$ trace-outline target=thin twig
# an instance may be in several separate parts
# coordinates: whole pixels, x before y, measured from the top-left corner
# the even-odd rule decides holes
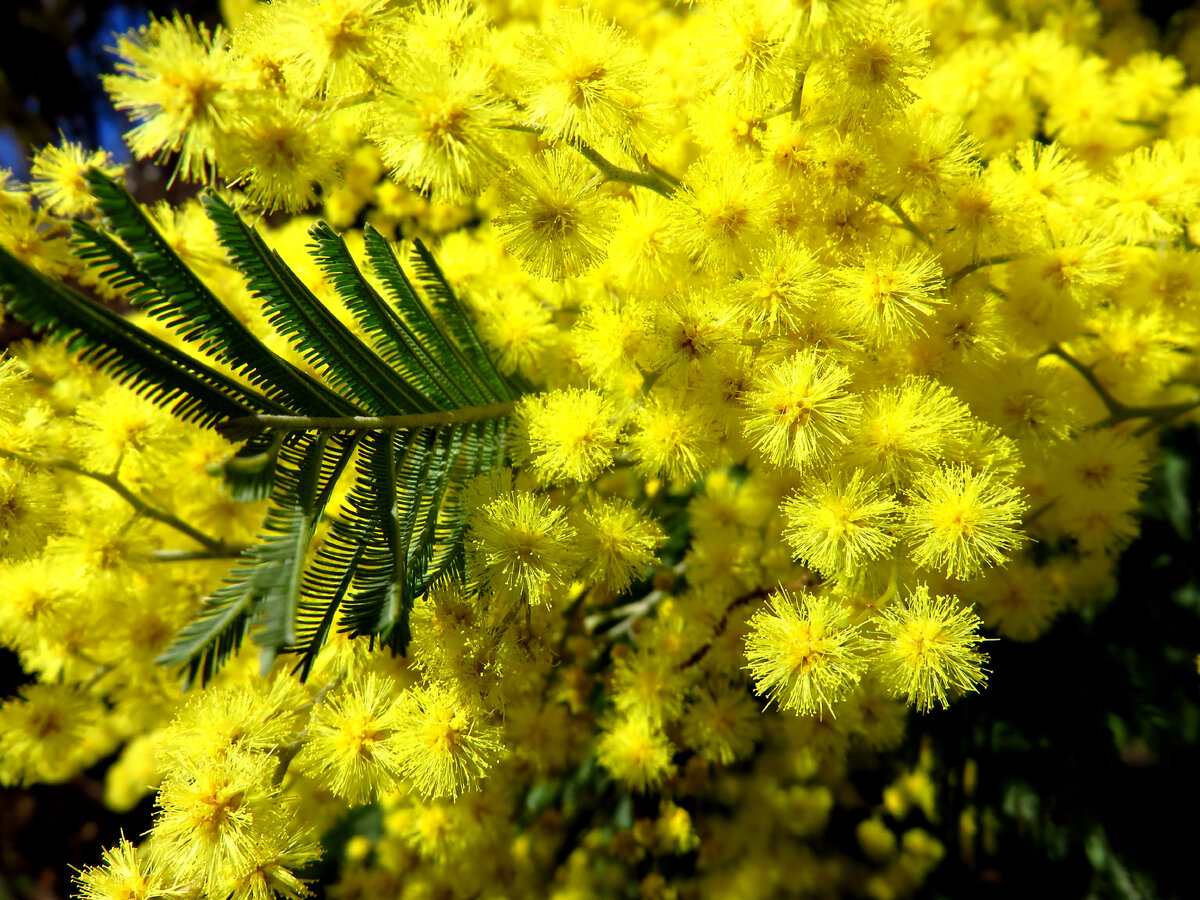
[[[222,551],[206,550],[167,549],[150,551],[146,557],[149,562],[178,562],[235,558],[241,556],[246,550],[250,549],[250,545],[227,545]]]
[[[355,94],[346,96],[332,102],[328,102],[317,100],[310,100],[303,103],[303,107],[325,113],[338,111],[357,106],[375,99],[376,93],[373,89]]]
[[[1078,372],[1093,389],[1109,413],[1108,417],[1090,427],[1096,429],[1110,427],[1132,419],[1147,418],[1152,420],[1134,432],[1135,436],[1143,435],[1178,416],[1200,407],[1200,397],[1170,404],[1135,406],[1126,405],[1114,397],[1095,375],[1092,366],[1087,366],[1069,354],[1058,345],[1054,345],[1042,354],[1057,356]]]
[[[789,104],[790,115],[793,120],[797,120],[800,118],[803,98],[803,90],[807,71],[807,67],[797,68],[795,86]]]
[[[224,542],[203,532],[169,512],[146,501],[121,482],[116,475],[92,471],[65,457],[44,457],[8,450],[0,450],[0,457],[14,459],[30,465],[71,472],[80,476],[91,479],[105,485],[132,506],[139,514],[169,526],[199,543],[214,554],[225,554],[229,550]]]
[[[1149,120],[1119,118],[1115,121],[1121,125],[1144,128],[1151,130],[1161,129],[1168,119],[1164,116],[1157,119]]]
[[[406,415],[329,417],[313,416],[257,415],[232,419],[217,427],[224,434],[246,435],[269,428],[292,432],[305,431],[366,431],[408,429],[467,423],[496,418],[511,413],[517,404],[514,400],[482,406],[466,407],[458,409]]]
[[[648,157],[644,156],[642,161],[643,165],[648,171],[652,172],[673,188],[677,188],[681,183],[681,179],[664,169],[650,161]]]
[[[323,704],[328,693],[336,686],[337,682],[330,682],[323,686],[315,695],[311,703],[307,704],[309,711],[309,718],[304,728],[293,742],[278,747],[277,752],[279,760],[272,779],[272,785],[276,787],[280,786],[291,763],[304,745],[307,739],[311,724],[313,712]],[[300,706],[297,711],[304,710]]]
[[[587,633],[596,633],[603,630],[607,637],[618,636],[629,632],[634,622],[648,614],[669,592],[661,588],[654,588],[647,595],[618,607],[611,608],[587,617],[584,621],[584,628]],[[680,577],[686,569],[685,562],[679,562],[668,569],[660,571],[663,575],[668,573],[676,578]],[[603,629],[604,624],[617,621],[615,626],[607,630]]]
[[[556,644],[553,665],[554,667],[544,680],[540,694],[540,700],[544,704],[551,688],[556,681],[555,672],[559,671],[557,667],[564,657],[567,644],[572,634],[572,625],[578,612],[584,605],[591,592],[590,588],[580,592],[579,596],[575,598],[564,612],[563,630]]]
[[[629,632],[635,622],[648,614],[668,594],[660,589],[654,589],[641,598],[623,606],[588,616],[584,621],[585,632],[596,633],[602,630],[606,623],[617,621],[613,627],[604,631],[607,637],[612,638]]]
[[[625,183],[650,189],[665,197],[671,197],[675,191],[673,187],[653,171],[637,171],[618,166],[608,160],[584,141],[577,139],[567,142],[598,169],[604,177],[610,181]]]
[[[1200,396],[1192,400],[1157,406],[1133,407],[1127,408],[1123,421],[1127,419],[1146,417],[1151,420],[1133,432],[1134,437],[1142,436],[1177,417],[1200,407]]]
[[[976,271],[987,267],[1006,264],[1018,258],[1014,255],[997,255],[997,256],[985,258],[963,266],[946,277],[947,284],[953,284]]]
[[[709,640],[695,651],[683,662],[677,667],[681,670],[689,668],[697,664],[709,653],[715,640],[724,633],[734,610],[751,602],[768,596],[770,590],[763,588],[759,588],[753,591],[735,598],[729,603]],[[806,576],[798,580],[780,586],[783,590],[806,589],[811,588],[813,581]]]
[[[1021,522],[1022,526],[1027,526],[1031,524],[1053,507],[1057,503],[1059,498],[1055,498],[1048,501],[1028,512],[1022,517]]]
[[[929,247],[932,242],[926,233],[911,219],[897,200],[890,200],[878,195],[872,199],[891,211],[900,221],[901,227],[907,230]]]
[[[710,651],[715,640],[723,634],[728,624],[731,613],[736,609],[755,600],[767,596],[768,592],[764,589],[759,589],[753,592],[735,598],[727,607],[708,641],[700,647],[677,667],[681,670],[689,668],[699,663]]]
[[[569,139],[565,142],[594,165],[607,180],[645,187],[667,197],[672,196],[680,183],[679,179],[651,163],[647,158],[643,158],[644,169],[639,171],[618,166],[607,159],[586,142],[579,138]],[[514,122],[503,125],[504,129],[544,137],[543,130],[533,125],[525,123]]]
[[[1122,403],[1114,398],[1104,385],[1100,383],[1094,374],[1091,367],[1084,364],[1069,354],[1060,346],[1056,344],[1051,346],[1043,355],[1051,355],[1059,357],[1084,378],[1099,397],[1112,417],[1122,413],[1126,408]]]

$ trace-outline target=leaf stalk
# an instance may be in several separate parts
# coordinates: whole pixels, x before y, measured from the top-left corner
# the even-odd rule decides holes
[[[224,434],[242,436],[266,429],[275,429],[286,432],[329,431],[375,431],[402,430],[477,422],[508,415],[515,409],[516,400],[499,403],[426,413],[385,416],[349,416],[341,417],[317,416],[257,415],[230,420],[217,428]]]

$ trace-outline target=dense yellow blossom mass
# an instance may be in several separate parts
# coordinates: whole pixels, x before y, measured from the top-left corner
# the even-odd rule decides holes
[[[919,889],[945,848],[903,814],[934,816],[928,753],[913,767],[895,758],[909,712],[935,712],[987,688],[986,640],[1035,640],[1057,617],[1104,600],[1121,549],[1138,533],[1137,510],[1161,424],[1195,417],[1200,404],[1200,60],[1160,55],[1151,28],[1121,2],[778,0],[523,2],[515,0],[273,0],[210,29],[176,15],[119,38],[106,90],[129,118],[133,154],[168,164],[181,181],[208,181],[248,214],[277,212],[259,230],[340,321],[358,327],[305,249],[305,225],[330,221],[360,259],[366,223],[397,242],[418,236],[431,246],[499,370],[524,387],[502,470],[480,473],[457,511],[465,522],[462,572],[417,601],[409,656],[393,657],[329,624],[323,649],[300,674],[286,653],[259,663],[248,644],[208,686],[187,693],[157,658],[255,535],[264,504],[234,501],[218,476],[235,446],[178,419],[49,342],[20,341],[0,366],[0,635],[35,681],[0,705],[0,783],[62,782],[115,752],[105,797],[118,810],[158,790],[152,831],[118,844],[78,878],[83,900],[300,897],[321,853],[337,854],[329,897],[901,897]],[[115,169],[107,154],[64,143],[38,152],[29,187],[0,178],[0,245],[38,270],[117,301],[124,290],[70,255],[70,216],[97,218],[82,172]],[[152,210],[164,239],[261,341],[307,371],[314,361],[289,348],[225,255],[196,200]],[[820,839],[835,806],[853,824],[861,855],[832,850]],[[342,846],[347,809],[376,803],[379,822]],[[866,797],[848,779],[855,765],[887,772],[889,787]],[[135,311],[145,328],[178,345],[179,336]]]

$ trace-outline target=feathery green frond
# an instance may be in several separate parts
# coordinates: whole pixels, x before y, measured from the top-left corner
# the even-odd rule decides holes
[[[419,345],[425,348],[437,366],[444,371],[465,373],[480,401],[486,396],[492,401],[513,399],[517,394],[499,375],[486,355],[468,354],[467,348],[472,345],[482,347],[455,296],[454,304],[446,303],[445,308],[463,316],[467,337],[457,337],[447,333],[420,298],[403,269],[391,245],[372,228],[365,231],[365,248],[373,269],[389,293],[394,304],[413,333]],[[432,293],[431,297],[436,303],[442,298]]]
[[[207,426],[230,419],[271,411],[276,407],[264,397],[135,326],[111,310],[31,268],[4,249],[0,247],[0,290],[4,295],[5,307],[12,315],[52,338],[65,340],[69,349],[104,373],[156,403],[167,408],[180,419]]]
[[[111,236],[85,222],[77,221],[73,227],[74,253],[127,295],[129,301],[169,327],[200,352],[225,365],[279,403],[292,407],[298,404],[326,409],[332,413],[344,411],[328,389],[268,350],[213,294],[183,262],[156,229],[150,219],[121,186],[96,169],[86,176]]]
[[[449,329],[453,346],[459,347],[472,366],[487,378],[496,396],[510,398],[517,394],[513,387],[496,368],[475,332],[461,300],[451,288],[429,250],[419,239],[414,239],[413,246],[415,257],[414,265],[420,286],[434,303]]]
[[[470,389],[469,378],[462,369],[446,370],[422,342],[409,323],[412,314],[403,303],[398,309],[390,307],[362,275],[342,239],[322,222],[310,229],[314,257],[340,297],[372,340],[375,351],[410,382],[420,388],[422,401],[431,409],[445,405],[487,403],[495,399]],[[468,382],[460,387],[455,380],[456,376]],[[378,235],[368,227],[368,233]]]
[[[291,342],[306,360],[320,371],[342,398],[344,413],[368,412],[374,414],[416,412],[420,409],[399,403],[405,392],[404,383],[371,349],[363,345],[290,270],[276,251],[269,249],[257,232],[245,223],[225,200],[213,194],[206,194],[203,203],[231,260],[243,275],[252,294],[262,302],[270,324]]]
[[[104,229],[80,220],[74,228],[73,250],[136,307],[167,325],[184,343],[186,351],[153,336],[106,307],[49,279],[0,249],[0,286],[8,311],[54,337],[62,337],[84,359],[188,421],[217,430],[242,446],[224,465],[225,481],[235,498],[269,500],[259,536],[160,658],[161,663],[186,666],[190,677],[207,680],[250,634],[268,666],[280,651],[299,654],[298,672],[306,676],[332,629],[373,637],[402,654],[409,641],[409,615],[415,600],[441,579],[462,572],[463,490],[470,478],[503,460],[508,417],[519,395],[488,360],[466,314],[424,247],[417,250],[417,267],[438,311],[427,309],[388,243],[372,229],[367,232],[367,256],[391,299],[383,297],[362,274],[340,237],[322,223],[311,229],[313,257],[370,340],[365,344],[316,297],[223,198],[209,193],[202,199],[222,246],[275,327],[319,374],[315,378],[270,351],[175,254],[137,203],[115,182],[94,171],[87,176],[104,219]],[[337,484],[353,468],[355,481],[340,511],[326,515]]]

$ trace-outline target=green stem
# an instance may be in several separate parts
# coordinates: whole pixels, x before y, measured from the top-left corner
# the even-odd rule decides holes
[[[114,475],[92,471],[65,457],[43,457],[6,450],[0,450],[0,457],[14,459],[30,465],[71,472],[75,474],[104,484],[133,507],[139,514],[171,527],[199,543],[215,555],[228,555],[229,549],[224,542],[203,532],[169,512],[149,503],[137,495]]]
[[[767,597],[770,593],[770,588],[759,588],[748,593],[735,598],[728,604],[721,618],[708,641],[702,645],[677,667],[680,670],[685,670],[701,662],[711,649],[714,641],[724,633],[733,612],[740,607],[759,599]],[[807,590],[811,588],[813,583],[809,578],[804,577],[798,580],[780,586],[781,589],[788,590],[800,589]]]
[[[1115,121],[1119,124],[1134,127],[1138,127],[1150,130],[1160,130],[1166,122],[1166,116],[1153,120],[1147,120],[1119,118]]]
[[[645,187],[667,197],[672,196],[680,181],[644,159],[645,171],[639,171],[618,166],[607,159],[583,140],[576,138],[565,142],[591,162],[607,180]],[[537,126],[516,122],[502,126],[508,130],[545,137],[544,132]]]
[[[803,98],[803,90],[807,71],[807,67],[797,68],[795,85],[793,93],[790,100],[789,107],[790,115],[793,120],[797,120],[800,118]]]
[[[338,682],[330,682],[323,686],[314,696],[313,700],[307,705],[309,712],[309,718],[304,728],[293,742],[279,746],[275,751],[279,761],[273,774],[272,784],[275,788],[280,786],[292,762],[306,743],[309,734],[313,712],[323,704],[328,693],[336,686]]]
[[[1084,378],[1089,385],[1100,398],[1111,417],[1121,414],[1126,408],[1122,403],[1114,398],[1104,385],[1100,383],[1094,374],[1091,367],[1085,365],[1069,354],[1058,345],[1052,345],[1043,355],[1051,355],[1059,357]]]
[[[250,545],[229,545],[219,551],[211,550],[197,550],[167,549],[151,551],[147,556],[148,561],[155,562],[179,562],[235,558],[241,556],[243,552],[250,549]]]
[[[953,284],[976,271],[987,267],[1005,264],[1014,261],[1017,257],[1013,255],[996,255],[998,256],[984,258],[964,266],[952,273],[946,278],[947,284]]]
[[[664,370],[655,370],[644,373],[643,382],[638,394],[638,400],[644,399],[662,376]]]
[[[667,592],[660,589],[654,589],[638,600],[617,608],[587,617],[584,622],[585,632],[595,633],[603,629],[606,624],[615,620],[616,624],[604,633],[608,639],[612,639],[630,631],[634,623],[648,614],[667,596]]]
[[[511,413],[517,404],[514,400],[499,403],[435,412],[405,415],[329,417],[313,416],[258,415],[229,420],[217,429],[225,433],[251,434],[264,429],[279,429],[286,432],[315,431],[352,431],[400,430],[468,423],[500,417]]]
[[[803,91],[808,67],[797,68],[794,89],[788,103],[772,109],[763,114],[761,118],[763,122],[788,113],[793,120],[800,119],[803,97]]]
[[[1151,420],[1134,431],[1134,436],[1139,437],[1144,435],[1158,426],[1166,423],[1177,417],[1200,407],[1200,396],[1192,400],[1155,406],[1127,407],[1124,418],[1120,420],[1145,417]],[[1114,422],[1106,424],[1117,424]]]
[[[665,197],[671,197],[676,190],[653,171],[642,172],[620,167],[609,161],[585,142],[579,139],[567,142],[597,168],[606,179],[610,181],[626,183],[647,188]]]
[[[1042,355],[1058,356],[1083,377],[1100,398],[1110,415],[1091,427],[1095,429],[1110,427],[1133,419],[1146,418],[1151,420],[1135,432],[1135,436],[1144,435],[1158,425],[1166,423],[1180,415],[1200,407],[1200,398],[1170,404],[1135,406],[1127,405],[1116,399],[1096,377],[1091,367],[1085,365],[1055,344]]]
[[[647,157],[643,157],[643,167],[656,175],[673,188],[677,188],[681,183],[681,179],[650,161]]]
[[[330,112],[338,111],[353,107],[374,100],[376,95],[374,90],[369,90],[355,94],[346,96],[326,105],[322,108],[318,107],[321,111]]]
[[[85,694],[89,692],[107,675],[114,671],[117,666],[113,663],[100,663],[86,658],[84,661],[97,666],[96,670],[88,680],[79,685],[80,692]],[[78,652],[74,655],[79,656]]]
[[[711,649],[715,640],[723,634],[728,624],[729,619],[734,610],[755,600],[766,597],[770,591],[764,589],[760,589],[753,592],[737,597],[728,605],[709,640],[702,645],[677,667],[681,671],[693,667],[703,660]]]
[[[523,607],[528,610],[529,606],[528,600],[522,595],[513,601],[501,622],[492,630],[493,650],[499,643],[499,642]]]
[[[900,225],[919,239],[924,244],[931,247],[931,240],[919,226],[911,219],[897,200],[890,201],[881,196],[874,196],[874,201],[886,207],[900,220]]]
[[[1031,524],[1048,511],[1058,502],[1058,498],[1054,498],[1044,503],[1040,506],[1028,512],[1022,517],[1021,522],[1022,526],[1027,526]]]

